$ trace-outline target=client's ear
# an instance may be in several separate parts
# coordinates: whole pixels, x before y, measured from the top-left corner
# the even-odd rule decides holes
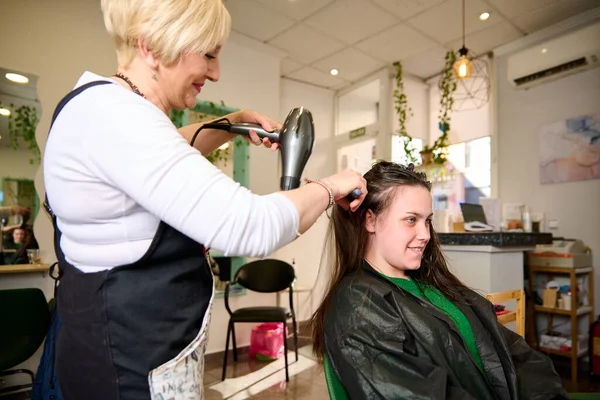
[[[366,229],[369,233],[375,233],[375,230],[376,216],[372,210],[368,209],[366,212],[364,224]]]

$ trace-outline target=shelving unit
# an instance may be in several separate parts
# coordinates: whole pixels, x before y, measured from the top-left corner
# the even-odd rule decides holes
[[[548,331],[552,331],[554,315],[568,316],[571,320],[571,341],[572,345],[570,351],[565,351],[539,346],[538,350],[544,353],[567,357],[571,359],[571,380],[576,385],[578,381],[578,362],[580,358],[588,353],[589,349],[579,349],[579,330],[578,321],[581,316],[588,315],[590,325],[594,320],[594,310],[593,269],[591,266],[579,268],[564,268],[533,265],[529,264],[529,289],[530,293],[534,293],[535,275],[544,274],[549,282],[555,276],[561,276],[569,275],[570,285],[573,288],[577,287],[577,278],[583,275],[588,275],[587,279],[588,285],[588,301],[589,305],[583,306],[579,306],[579,300],[577,290],[573,291],[570,310],[556,308],[552,308],[535,305],[533,312],[529,314],[533,319],[531,326],[536,323],[535,319],[535,315],[539,313],[547,314],[548,327]],[[537,343],[539,343],[540,339],[538,334]]]

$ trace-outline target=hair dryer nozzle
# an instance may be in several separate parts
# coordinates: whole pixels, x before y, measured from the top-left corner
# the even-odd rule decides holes
[[[312,152],[314,141],[314,126],[311,112],[302,107],[292,109],[286,118],[279,136],[279,143],[281,147],[281,156],[283,169],[280,184],[281,190],[291,190],[299,187],[301,175]]]

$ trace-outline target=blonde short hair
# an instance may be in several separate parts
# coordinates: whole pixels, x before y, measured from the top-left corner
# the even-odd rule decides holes
[[[100,0],[106,28],[115,43],[119,65],[125,67],[129,65],[137,54],[138,39],[144,38],[149,49],[165,64],[170,64],[177,60],[184,53],[200,52],[205,53],[215,50],[227,37],[230,31],[231,23],[230,15],[220,0]]]

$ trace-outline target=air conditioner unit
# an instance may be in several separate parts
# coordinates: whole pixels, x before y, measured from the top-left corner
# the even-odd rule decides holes
[[[577,31],[532,47],[509,56],[507,62],[507,76],[510,83],[517,88],[522,89],[528,88],[575,73],[583,71],[600,65],[600,24],[596,24]]]

